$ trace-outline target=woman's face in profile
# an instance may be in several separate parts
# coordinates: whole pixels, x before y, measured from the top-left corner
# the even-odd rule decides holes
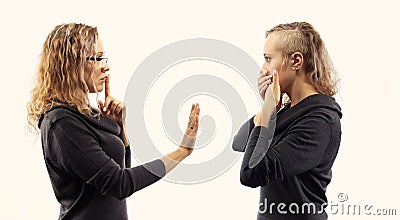
[[[283,59],[282,53],[278,50],[276,48],[277,43],[279,43],[279,41],[278,36],[274,33],[270,33],[267,37],[265,41],[264,48],[264,63],[262,67],[262,71],[267,73],[265,74],[270,75],[271,75],[273,70],[281,71],[281,66]]]
[[[89,93],[101,92],[104,88],[104,84],[106,79],[107,74],[106,72],[110,69],[108,65],[108,64],[103,61],[95,61],[89,60],[89,65],[93,65],[93,74],[89,69],[91,68],[86,68],[85,71],[85,81],[89,89]],[[102,42],[100,38],[98,38],[97,41],[95,52],[96,52],[95,57],[98,58],[104,58],[104,48]]]
[[[283,89],[286,76],[285,71],[285,66],[287,66],[283,63],[284,59],[282,52],[276,47],[281,43],[282,43],[280,39],[278,34],[274,33],[270,33],[267,37],[265,41],[264,48],[263,53],[264,51],[264,63],[262,66],[262,72],[264,72],[268,77],[268,75],[272,75],[273,70],[275,70],[279,72],[279,83],[281,87],[281,89]]]

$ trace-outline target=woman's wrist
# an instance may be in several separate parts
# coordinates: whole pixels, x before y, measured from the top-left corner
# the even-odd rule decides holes
[[[186,158],[188,156],[192,153],[193,149],[187,148],[182,146],[178,146],[180,147],[176,150],[182,155]]]
[[[161,158],[160,159],[164,164],[166,173],[170,172],[173,168],[174,168],[183,160],[188,156],[190,155],[190,153],[187,148],[186,150],[184,147],[179,147],[178,149],[168,154]]]

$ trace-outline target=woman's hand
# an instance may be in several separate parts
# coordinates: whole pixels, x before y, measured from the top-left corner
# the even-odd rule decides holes
[[[260,73],[257,78],[258,83],[258,87],[260,95],[263,100],[265,100],[265,93],[269,85],[272,81],[272,75],[266,75],[266,72],[268,71],[262,72],[264,71],[260,71]]]
[[[186,131],[185,132],[182,142],[178,149],[173,152],[170,153],[161,158],[161,160],[164,164],[166,173],[170,172],[172,169],[176,167],[179,163],[193,152],[195,142],[199,125],[199,117],[200,109],[199,104],[194,105],[193,103],[192,106],[191,111]]]
[[[261,94],[264,99],[264,103],[262,107],[262,111],[257,114],[254,118],[254,122],[255,126],[268,126],[270,118],[274,111],[279,109],[281,105],[282,95],[280,88],[279,79],[279,74],[274,68],[273,73],[270,77],[266,78],[261,76],[264,73],[260,73],[260,75],[258,78],[260,96]]]
[[[264,102],[268,102],[266,101],[272,102],[272,99],[277,110],[279,108],[281,104],[282,96],[281,90],[279,82],[279,74],[274,68],[272,76],[272,81],[268,87],[272,87],[271,88],[272,97],[271,94],[268,98],[267,95],[264,100]]]
[[[282,96],[280,88],[279,79],[279,74],[274,68],[271,75],[266,75],[266,72],[264,72],[260,71],[260,73],[257,78],[258,80],[258,86],[260,95],[264,101],[268,103],[272,102],[273,99],[274,101],[276,107],[280,106]],[[271,90],[268,97],[265,96],[267,91],[271,86]],[[272,99],[271,95],[275,96]]]
[[[124,127],[125,123],[126,115],[126,106],[123,102],[118,100],[111,96],[110,95],[110,85],[109,83],[110,79],[110,75],[107,75],[107,77],[105,83],[105,101],[104,103],[98,99],[98,103],[101,114],[105,116],[109,117],[117,123],[121,128]]]
[[[195,139],[197,135],[199,124],[199,118],[200,108],[199,104],[192,104],[191,112],[189,118],[186,130],[184,136],[183,140],[179,148],[179,150],[186,152],[189,155],[193,152],[194,146],[187,146],[190,145],[194,145]]]

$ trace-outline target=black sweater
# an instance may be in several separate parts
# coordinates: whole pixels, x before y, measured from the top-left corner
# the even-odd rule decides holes
[[[327,219],[326,211],[322,211],[328,202],[325,193],[332,176],[331,168],[338,152],[341,136],[341,128],[340,119],[342,115],[340,107],[333,98],[322,94],[308,96],[292,108],[288,105],[277,113],[276,120],[276,129],[271,144],[260,162],[256,165],[249,166],[250,159],[257,144],[267,145],[266,139],[259,139],[259,135],[267,132],[267,127],[255,126],[252,118],[240,128],[233,142],[233,150],[245,152],[240,172],[240,180],[242,184],[251,187],[261,186],[260,199],[260,205],[257,219]],[[279,202],[285,204],[278,207]]]
[[[121,129],[114,121],[106,117],[96,118],[80,114],[77,109],[67,105],[60,105],[54,107],[39,119],[39,125],[45,162],[56,198],[61,205],[59,219],[128,219],[125,198],[137,191],[157,181],[165,175],[165,168],[163,162],[159,159],[130,169],[130,147],[125,147],[119,136]]]

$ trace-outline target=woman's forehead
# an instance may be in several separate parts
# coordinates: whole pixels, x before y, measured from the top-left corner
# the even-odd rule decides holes
[[[104,49],[102,41],[100,38],[98,38],[96,44],[96,53],[104,53]]]
[[[277,45],[279,42],[279,35],[278,35],[275,33],[269,33],[265,41],[264,48],[264,53],[271,53],[269,54],[276,52]]]

